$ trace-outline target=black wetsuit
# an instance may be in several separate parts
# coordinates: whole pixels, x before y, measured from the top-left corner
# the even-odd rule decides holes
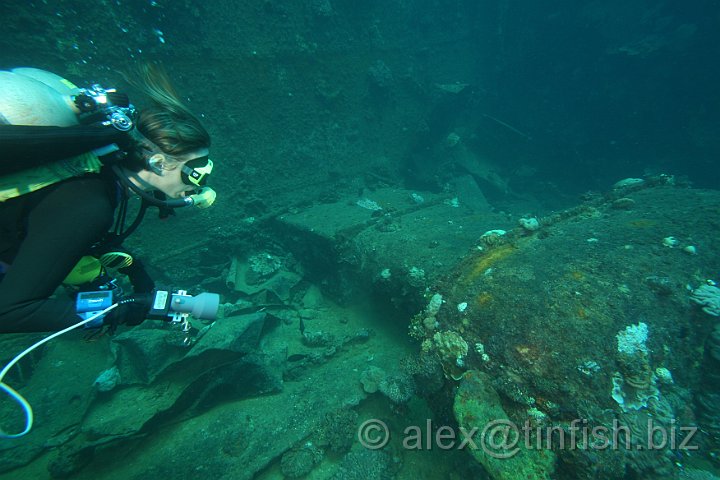
[[[75,312],[75,301],[67,295],[50,298],[82,256],[87,255],[92,246],[104,239],[113,222],[115,208],[118,202],[119,191],[113,176],[105,173],[72,178],[0,203],[0,333],[19,332],[56,331],[78,322],[80,318]],[[0,125],[0,174],[21,170],[56,159],[67,158],[113,142],[128,148],[133,148],[127,134],[109,126],[38,127],[30,126]],[[136,291],[150,291],[154,285],[138,260],[126,270]]]
[[[0,203],[0,260],[9,266],[0,284],[0,332],[56,331],[78,322],[80,318],[75,313],[74,300],[65,295],[49,298],[83,255],[87,254],[93,244],[101,240],[112,225],[115,202],[114,187],[98,175],[90,175],[83,177],[73,178],[28,194],[23,195]]]

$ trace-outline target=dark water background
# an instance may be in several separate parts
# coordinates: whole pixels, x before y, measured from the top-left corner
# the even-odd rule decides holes
[[[83,86],[95,83],[127,89],[121,73],[141,61],[159,61],[165,66],[189,107],[200,116],[213,137],[211,154],[217,166],[212,183],[220,198],[214,208],[195,216],[181,236],[147,221],[130,241],[155,264],[153,274],[204,288],[223,289],[226,264],[269,252],[288,260],[291,250],[298,261],[286,262],[314,282],[308,262],[332,279],[337,267],[362,269],[358,258],[334,263],[320,246],[306,245],[314,259],[297,254],[294,230],[282,241],[269,220],[315,205],[355,206],[355,200],[381,188],[454,195],[452,181],[470,176],[494,213],[510,212],[504,219],[511,229],[520,215],[539,217],[578,204],[586,191],[607,192],[619,179],[664,173],[701,188],[720,188],[720,0],[674,1],[603,1],[367,0],[181,0],[1,1],[0,70],[24,65],[51,70]],[[389,303],[413,290],[416,297],[381,318],[397,336],[382,339],[385,353],[408,347],[406,333],[410,316],[425,307],[430,287],[420,283],[399,286],[382,301]],[[427,262],[428,278],[435,266],[448,267],[466,253],[467,245],[448,255],[446,263],[436,261],[443,242],[405,243]],[[661,239],[667,235],[713,235],[714,224],[698,214],[694,232],[661,232],[649,242],[666,255]],[[364,260],[398,260],[397,273],[413,265],[372,244]],[[386,265],[378,267],[351,287],[370,290]],[[677,304],[688,307],[686,285],[691,281],[677,274]],[[539,277],[531,282],[533,300],[548,296]],[[349,283],[326,281],[321,287],[338,296]],[[385,234],[414,227],[391,218]],[[713,269],[711,257],[686,256],[707,269]],[[651,204],[671,211],[674,201],[666,198]],[[603,273],[602,266],[587,266],[591,280]],[[227,290],[222,301],[239,299],[239,292]],[[588,241],[584,230],[569,252]],[[586,276],[579,266],[573,277],[579,283]],[[710,241],[698,244],[700,252],[712,250]],[[651,224],[637,220],[635,234]],[[626,239],[627,232],[618,228],[617,238]],[[616,318],[625,325],[638,318]],[[436,225],[452,225],[444,216]],[[549,254],[538,263],[556,260]],[[424,233],[417,225],[416,241]],[[345,239],[328,235],[339,244]]]
[[[0,42],[0,66],[35,65],[67,75],[76,81],[119,81],[116,72],[139,60],[161,60],[170,68],[183,92],[200,103],[195,108],[206,115],[220,149],[215,151],[238,167],[266,168],[268,141],[274,146],[272,156],[294,156],[310,168],[306,157],[330,157],[339,171],[352,162],[352,174],[363,170],[362,157],[381,157],[379,167],[415,187],[438,188],[419,171],[442,160],[427,157],[432,145],[453,129],[463,128],[463,137],[479,155],[488,156],[508,178],[519,165],[533,169],[535,181],[555,183],[561,191],[576,193],[591,189],[603,190],[619,178],[660,172],[687,176],[698,187],[718,187],[720,169],[714,164],[720,150],[718,34],[720,4],[711,0],[689,2],[554,1],[542,2],[434,0],[430,1],[364,2],[308,0],[301,2],[260,1],[154,2],[132,0],[107,2],[4,2],[1,6],[6,32]],[[458,82],[470,85],[453,99],[439,99],[432,85]],[[323,148],[303,151],[302,144],[327,121]],[[379,168],[370,161],[364,170]],[[489,117],[513,127],[520,135]]]

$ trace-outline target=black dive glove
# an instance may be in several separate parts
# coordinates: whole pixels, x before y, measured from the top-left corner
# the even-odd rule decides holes
[[[142,294],[130,297],[121,299],[118,306],[106,315],[103,320],[103,324],[110,327],[111,332],[115,331],[119,325],[137,326],[146,320],[150,309],[150,295]]]
[[[120,269],[120,272],[128,276],[134,292],[143,294],[152,292],[155,288],[155,283],[147,272],[143,263],[139,259],[134,258],[133,263],[127,267]]]

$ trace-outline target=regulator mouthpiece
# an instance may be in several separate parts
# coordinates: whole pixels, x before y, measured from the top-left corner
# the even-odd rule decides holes
[[[214,202],[217,195],[215,191],[211,188],[207,187],[202,187],[198,193],[189,196],[193,203],[192,204],[197,207],[202,209],[210,207]]]

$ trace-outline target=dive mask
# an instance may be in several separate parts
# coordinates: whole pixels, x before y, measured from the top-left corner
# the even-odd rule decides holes
[[[209,176],[213,169],[213,162],[206,156],[202,156],[183,163],[181,169],[181,176],[182,180],[186,185],[199,188],[204,186],[207,182]]]

